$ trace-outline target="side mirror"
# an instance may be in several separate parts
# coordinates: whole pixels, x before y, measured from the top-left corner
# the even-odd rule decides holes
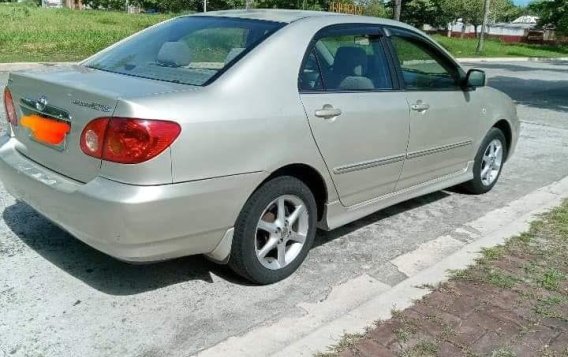
[[[486,85],[486,75],[484,71],[479,69],[470,69],[467,74],[465,79],[464,82],[466,88],[471,88],[473,89],[478,87],[482,87]]]

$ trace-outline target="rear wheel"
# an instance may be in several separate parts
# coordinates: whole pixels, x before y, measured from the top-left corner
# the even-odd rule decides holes
[[[496,128],[492,128],[488,133],[484,139],[476,156],[473,169],[474,178],[461,186],[468,192],[475,194],[482,194],[491,190],[497,182],[500,176],[507,153],[506,139],[502,131]]]
[[[293,177],[287,176],[282,176],[269,181],[259,188],[247,201],[236,223],[229,265],[235,272],[249,280],[261,284],[268,284],[276,282],[289,276],[299,267],[307,255],[312,245],[316,229],[317,208],[313,194],[303,182]]]

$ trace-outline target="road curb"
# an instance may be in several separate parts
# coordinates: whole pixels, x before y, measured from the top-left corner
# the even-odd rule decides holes
[[[354,307],[338,313],[343,308],[336,298],[328,304],[329,298],[320,303],[318,308],[310,307],[304,316],[292,318],[284,318],[267,325],[257,327],[241,336],[234,336],[196,355],[202,357],[223,355],[254,356],[312,356],[316,353],[326,351],[330,346],[335,345],[345,333],[362,333],[376,321],[389,319],[393,308],[402,310],[413,305],[415,301],[426,295],[431,291],[421,287],[437,284],[448,280],[451,271],[465,268],[472,264],[480,255],[481,248],[489,248],[503,243],[509,238],[527,230],[531,222],[541,214],[561,204],[564,199],[568,198],[568,176],[561,180],[536,190],[463,226],[479,233],[475,240],[459,249],[433,265],[409,277],[398,284],[387,289],[370,284],[349,284],[349,288],[339,286],[330,292],[331,297],[335,289],[349,290],[349,296],[370,296],[367,290],[374,289],[376,293]],[[459,227],[453,233],[464,231]],[[345,297],[345,291],[338,294]]]

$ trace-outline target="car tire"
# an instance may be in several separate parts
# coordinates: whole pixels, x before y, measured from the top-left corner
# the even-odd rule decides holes
[[[497,182],[500,176],[504,164],[507,157],[507,150],[506,139],[502,131],[496,128],[492,128],[483,140],[477,153],[475,159],[473,169],[474,178],[460,186],[467,192],[473,194],[482,194],[491,190]]]
[[[239,275],[257,284],[270,284],[284,279],[292,274],[301,264],[305,259],[312,245],[315,236],[317,219],[317,208],[314,196],[306,184],[294,177],[288,176],[281,176],[268,181],[254,192],[245,204],[236,222],[230,256],[228,264]]]

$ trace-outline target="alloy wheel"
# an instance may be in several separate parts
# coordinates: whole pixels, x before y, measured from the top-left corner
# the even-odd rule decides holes
[[[495,139],[490,142],[485,151],[482,158],[481,168],[481,172],[480,176],[482,183],[486,186],[490,186],[496,180],[499,175],[503,161],[503,145],[501,141],[497,139]]]
[[[309,217],[306,205],[300,198],[294,195],[283,195],[270,202],[261,215],[257,225],[255,241],[255,247],[256,255],[261,264],[268,269],[275,270],[281,269],[288,265],[297,258],[305,243],[308,232],[309,224]]]

